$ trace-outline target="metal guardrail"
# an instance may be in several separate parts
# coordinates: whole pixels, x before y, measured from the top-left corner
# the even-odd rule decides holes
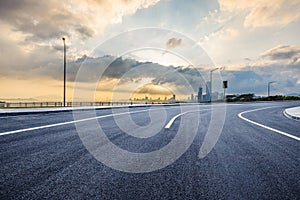
[[[60,102],[4,102],[6,103],[1,103],[0,107],[9,108],[21,108],[40,107],[38,108],[45,107],[62,107],[64,103]],[[92,106],[114,106],[127,105],[131,105],[135,103],[131,102],[66,102],[66,106],[69,107],[73,107]]]

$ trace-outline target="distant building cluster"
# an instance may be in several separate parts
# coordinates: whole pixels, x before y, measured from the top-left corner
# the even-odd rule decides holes
[[[143,98],[135,98],[131,99],[131,98],[128,100],[136,102],[144,103],[148,104],[147,103],[151,104],[149,103],[175,103],[176,101],[176,96],[174,93],[171,97],[167,97],[167,95],[165,98],[157,97],[159,98],[154,98],[146,96]]]
[[[205,85],[205,94],[202,87],[199,87],[198,89],[198,93],[196,94],[191,94],[191,95],[188,99],[189,102],[194,103],[210,102],[211,101],[222,100],[224,98],[224,94],[223,93],[215,92],[211,93],[209,87],[210,89],[210,83],[208,80]]]
[[[167,97],[167,96],[163,99],[159,97],[158,98],[154,98],[146,96],[143,98],[136,98],[130,99],[128,100],[140,103],[150,103],[148,104],[155,103],[199,103],[203,103],[207,102],[224,100],[224,95],[223,91],[222,93],[216,92],[218,91],[212,92],[210,90],[210,81],[207,81],[205,84],[205,88],[201,87],[198,88],[198,92],[197,93],[193,93],[186,99],[176,99],[176,95],[174,94],[170,97],[171,96]]]

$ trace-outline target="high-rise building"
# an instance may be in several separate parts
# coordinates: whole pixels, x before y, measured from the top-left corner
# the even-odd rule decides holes
[[[204,101],[210,101],[211,99],[210,85],[210,81],[207,81],[206,84],[206,100]]]
[[[191,94],[191,102],[194,102],[194,94]]]
[[[203,102],[207,102],[207,98],[205,93],[203,96]]]
[[[203,101],[203,95],[202,92],[203,94],[202,87],[199,87],[197,98],[198,102],[199,103]]]

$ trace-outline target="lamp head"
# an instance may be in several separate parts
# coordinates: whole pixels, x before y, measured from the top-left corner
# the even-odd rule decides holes
[[[209,71],[212,72],[213,72],[219,69],[220,68],[215,68],[211,70]]]

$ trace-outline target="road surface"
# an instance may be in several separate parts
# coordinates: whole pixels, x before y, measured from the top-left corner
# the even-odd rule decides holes
[[[183,155],[173,163],[159,170],[145,173],[129,173],[110,168],[97,160],[85,147],[76,130],[72,112],[39,113],[29,114],[0,116],[0,151],[1,155],[0,182],[0,199],[39,199],[43,198],[56,199],[299,199],[300,189],[300,122],[286,118],[282,113],[285,108],[299,106],[300,102],[282,102],[227,104],[225,122],[221,133],[216,144],[210,153],[201,160],[198,155],[199,150],[203,142],[209,125],[211,112],[210,105],[194,105],[194,110],[200,109],[201,113],[200,127],[191,145]],[[174,139],[180,123],[183,116],[178,116],[171,125],[169,129],[163,128],[157,135],[147,138],[139,138],[124,134],[115,121],[113,116],[122,110],[112,113],[111,109],[96,110],[96,116],[107,116],[96,118],[110,141],[121,148],[131,152],[150,152],[158,150],[167,145]],[[149,107],[137,107],[130,109],[132,119],[138,126],[147,126],[151,120],[148,111]],[[166,108],[167,123],[175,116],[181,113],[179,106],[156,107],[156,109]],[[82,111],[82,119],[91,118],[85,111]]]

